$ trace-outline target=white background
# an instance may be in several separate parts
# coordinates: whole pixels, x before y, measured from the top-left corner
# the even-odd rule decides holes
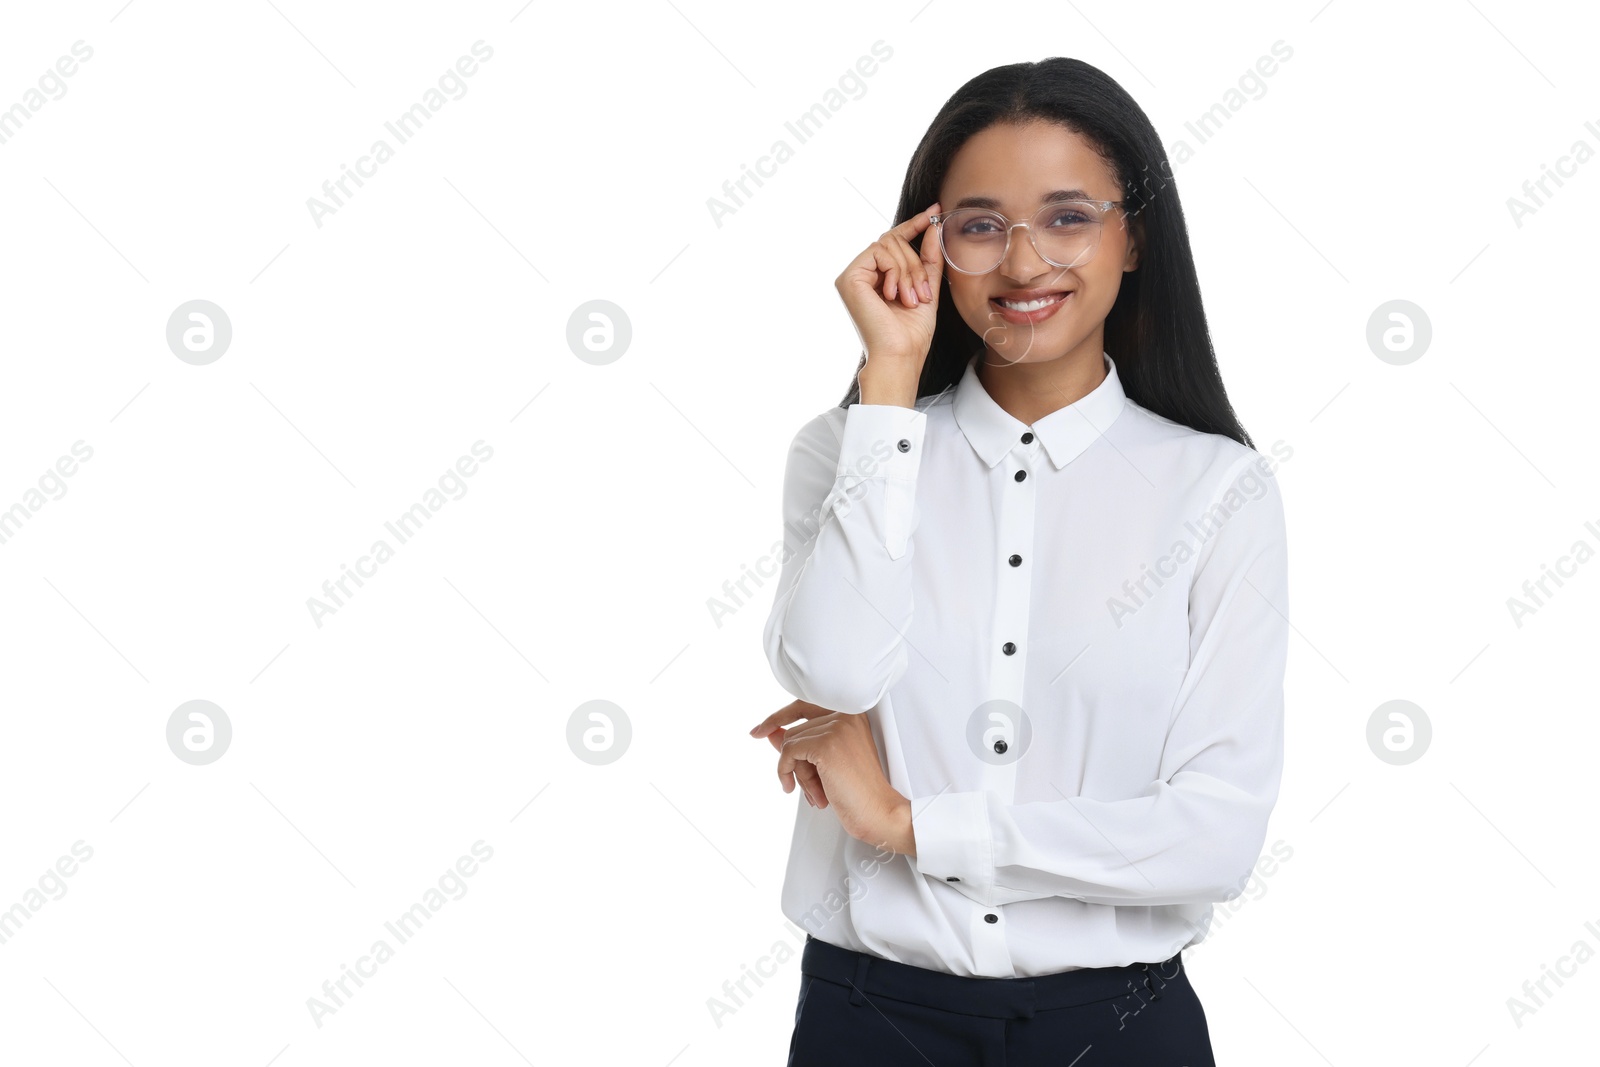
[[[1593,16],[1570,4],[1454,3],[812,4],[778,13],[727,2],[373,4],[109,2],[5,7],[0,34],[0,109],[17,104],[79,39],[94,55],[1,146],[0,510],[17,504],[79,439],[94,453],[0,548],[4,665],[0,909],[47,899],[0,946],[0,1061],[84,1065],[604,1062],[637,1065],[781,1063],[800,977],[793,958],[718,1026],[706,1004],[790,932],[777,906],[795,805],[747,728],[785,702],[759,648],[771,585],[717,625],[706,605],[778,540],[783,457],[796,428],[844,395],[860,346],[831,282],[890,223],[908,158],[940,104],[966,79],[1001,63],[1070,54],[1104,68],[1140,101],[1166,142],[1195,149],[1177,172],[1225,385],[1259,447],[1280,440],[1292,569],[1286,773],[1269,837],[1293,851],[1189,957],[1221,1064],[1512,1064],[1590,1059],[1600,962],[1587,962],[1518,1027],[1506,1003],[1581,940],[1600,950],[1593,798],[1598,561],[1589,562],[1518,627],[1505,602],[1600,524],[1594,465],[1594,240],[1600,161],[1586,163],[1518,227],[1506,202],[1581,139],[1598,149]],[[321,627],[306,606],[481,439],[494,458]],[[480,39],[494,56],[320,228],[306,206]],[[706,205],[882,39],[894,53],[811,141],[719,226]],[[481,839],[494,857],[320,1027],[306,1006]],[[180,362],[165,343],[167,317],[191,299],[213,300],[232,320],[232,346],[206,367]],[[1430,349],[1404,367],[1378,360],[1365,342],[1368,316],[1392,298],[1416,302],[1433,323]],[[167,748],[168,717],[193,698],[224,708],[234,737],[218,762],[191,767]],[[1417,762],[1393,767],[1367,748],[1368,717],[1391,698],[1424,708],[1434,740]],[[567,747],[568,717],[594,698],[621,706],[634,734],[620,761],[591,767]],[[593,298],[620,305],[634,333],[621,359],[596,367],[567,347],[568,317]],[[1185,130],[1281,39],[1293,54],[1204,145]],[[94,851],[67,879],[46,876],[78,840]]]

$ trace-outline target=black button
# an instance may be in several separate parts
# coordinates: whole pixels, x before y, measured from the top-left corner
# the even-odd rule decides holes
[[[992,747],[997,754],[1004,754],[1007,750],[1008,746],[1005,740],[1001,739],[997,739]]]
[[[897,448],[903,453],[909,452],[911,447],[910,443],[908,439],[901,439],[898,443]]]
[[[1018,470],[1014,476],[1014,481],[1021,482],[1026,479],[1027,473],[1025,470]]]
[[[1007,655],[1011,655],[1015,653],[1016,647],[1015,643],[1007,641],[1002,647],[1003,653]]]
[[[1020,566],[1023,558],[1018,554],[1012,554],[1009,558],[1008,562],[1014,567]]]
[[[998,922],[998,916],[993,913],[987,913],[984,918],[987,923],[993,924]]]
[[[951,882],[958,882],[960,881],[959,877],[953,876],[947,876],[946,881]]]
[[[1030,432],[1024,432],[1021,436],[1021,441],[1024,443],[1031,443],[1034,437],[1034,433]]]

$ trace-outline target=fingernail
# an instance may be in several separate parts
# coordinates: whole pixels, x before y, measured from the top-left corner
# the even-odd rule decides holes
[[[932,295],[930,283],[926,281],[921,281],[919,285],[922,295],[925,300],[932,300]]]

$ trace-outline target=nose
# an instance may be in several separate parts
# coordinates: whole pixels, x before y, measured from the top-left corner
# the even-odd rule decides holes
[[[1007,278],[1020,283],[1026,283],[1047,272],[1058,271],[1064,275],[1065,271],[1055,267],[1040,256],[1031,239],[1031,230],[1026,222],[1013,223],[1009,232],[1009,245],[1001,263],[1001,270]]]

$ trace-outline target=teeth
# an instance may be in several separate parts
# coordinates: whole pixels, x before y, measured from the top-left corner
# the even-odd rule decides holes
[[[1002,299],[997,299],[1004,307],[1021,312],[1028,312],[1037,310],[1063,299],[1065,294],[1052,294],[1050,296],[1025,302],[1018,302]]]

